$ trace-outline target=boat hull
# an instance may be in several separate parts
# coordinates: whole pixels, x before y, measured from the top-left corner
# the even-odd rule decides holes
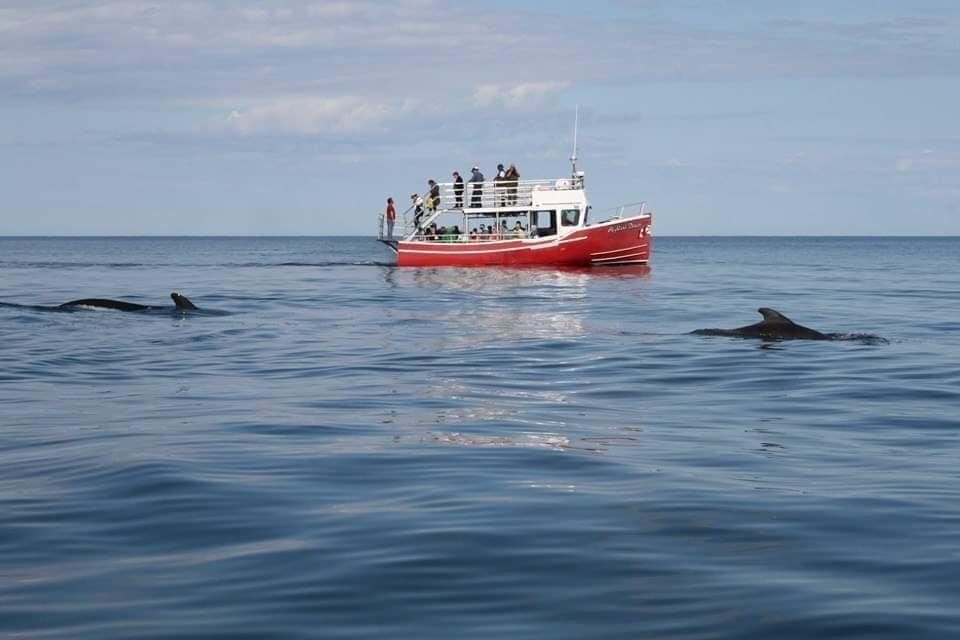
[[[512,239],[485,241],[453,242],[400,241],[397,246],[397,265],[402,266],[479,266],[568,265],[586,266],[595,265],[647,264],[650,259],[652,243],[651,229],[652,215],[646,214],[628,218],[613,220],[577,229],[562,237]]]

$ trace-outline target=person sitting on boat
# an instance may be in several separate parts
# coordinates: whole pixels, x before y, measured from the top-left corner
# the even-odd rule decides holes
[[[453,190],[455,201],[454,209],[463,209],[463,194],[465,189],[464,185],[464,181],[458,171],[453,171],[452,175],[454,179]]]
[[[507,199],[510,205],[515,205],[517,201],[517,189],[520,176],[515,164],[511,164],[505,173],[504,184],[507,190],[508,197]]]
[[[471,208],[478,208],[482,206],[482,201],[483,185],[485,178],[477,166],[472,168],[472,175],[469,182],[473,184],[471,198]]]
[[[471,229],[469,236],[469,240],[474,241],[478,239],[479,238],[478,231],[476,227],[475,227]]]
[[[449,236],[447,242],[455,242],[459,241],[462,233],[458,226],[459,225],[454,225],[449,231]]]
[[[429,210],[434,211],[439,207],[440,201],[440,186],[432,179],[428,180],[428,185],[430,188],[426,206]]]
[[[513,229],[513,236],[516,238],[522,238],[526,236],[526,231],[523,226],[520,220],[517,220]]]
[[[491,240],[495,239],[495,237],[492,225],[487,225],[486,230],[487,239]]]

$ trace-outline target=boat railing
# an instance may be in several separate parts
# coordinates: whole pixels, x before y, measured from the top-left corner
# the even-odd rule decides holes
[[[582,189],[582,178],[571,178],[524,180],[514,180],[506,179],[480,182],[446,183],[439,183],[439,202],[433,204],[434,208],[446,210],[458,210],[464,208],[487,208],[528,207],[532,205],[534,192],[542,190],[569,190]],[[429,194],[429,190],[423,197],[426,203]]]
[[[414,212],[415,208],[412,204],[396,218],[392,236],[388,237],[386,227],[386,221],[385,214],[381,213],[378,218],[378,239],[382,241],[387,240],[393,241],[408,236],[415,230],[414,221]]]
[[[646,201],[640,201],[624,204],[597,212],[597,217],[602,217],[597,223],[639,215],[643,215],[647,205]],[[630,216],[624,216],[629,211]]]
[[[439,190],[439,197],[435,203],[429,191],[419,195],[424,201],[424,210],[419,222],[419,228],[424,229],[441,214],[456,211],[469,212],[474,209],[485,210],[496,210],[516,208],[527,208],[533,206],[533,196],[535,192],[546,190],[583,190],[583,175],[576,175],[569,178],[521,180],[498,180],[478,182],[465,181],[461,183],[437,183]],[[417,230],[415,205],[411,204],[396,220],[393,239],[412,237]],[[385,239],[385,222],[381,213],[378,238]]]
[[[428,231],[414,234],[408,239],[418,241],[447,243],[451,244],[478,243],[496,241],[525,239],[537,237],[535,233],[525,229],[520,234],[512,230],[503,230],[499,232],[485,233],[462,233],[458,234],[448,233],[439,233],[433,234]]]

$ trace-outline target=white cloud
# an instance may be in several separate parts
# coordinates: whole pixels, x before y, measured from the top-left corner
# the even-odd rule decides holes
[[[307,14],[311,17],[318,17],[329,18],[333,17],[340,18],[363,14],[368,7],[358,2],[327,1],[312,4],[307,7]]]
[[[492,83],[477,86],[473,94],[473,103],[479,107],[503,107],[509,109],[524,109],[541,104],[548,97],[570,86],[570,82],[546,81],[529,82],[507,85]]]
[[[384,131],[389,124],[415,110],[416,102],[412,100],[390,101],[353,96],[285,96],[231,111],[220,124],[220,128],[243,135],[265,133],[270,134],[303,135],[358,134]]]
[[[914,171],[947,170],[960,169],[960,152],[954,151],[941,151],[926,149],[920,152],[904,155],[897,159],[895,165],[897,171],[904,173]]]
[[[671,22],[645,17],[643,7],[618,18],[576,16],[522,0],[509,9],[427,0],[274,0],[269,3],[238,3],[219,0],[109,0],[65,2],[61,0],[4,0],[0,9],[0,100],[9,95],[51,98],[61,104],[64,96],[105,104],[147,98],[152,104],[244,94],[250,90],[250,67],[267,65],[275,70],[268,82],[256,82],[265,97],[314,92],[344,95],[368,94],[375,89],[394,92],[414,83],[425,102],[442,100],[452,91],[473,93],[473,105],[519,111],[536,107],[570,84],[630,85],[639,81],[822,74],[872,71],[878,73],[957,73],[960,68],[954,45],[957,29],[930,21],[888,25],[869,22],[847,26],[831,38],[799,38],[795,34],[828,31],[831,23],[745,30],[741,27],[703,26],[681,20]],[[41,75],[67,78],[58,82],[34,81]],[[565,82],[554,80],[561,68]]]
[[[952,203],[960,203],[960,187],[947,186],[945,187],[933,187],[921,190],[921,196],[934,200]]]

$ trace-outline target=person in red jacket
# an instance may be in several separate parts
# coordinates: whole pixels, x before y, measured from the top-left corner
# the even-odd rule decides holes
[[[396,217],[396,213],[392,197],[388,197],[386,210],[387,236],[388,240],[392,240],[393,236],[393,231]]]

